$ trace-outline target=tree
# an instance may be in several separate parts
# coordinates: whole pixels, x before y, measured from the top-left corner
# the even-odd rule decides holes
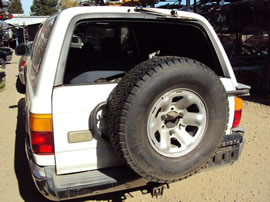
[[[31,7],[31,15],[34,16],[50,16],[57,12],[57,0],[33,0],[33,5]]]
[[[9,9],[11,13],[22,14],[24,13],[24,10],[22,9],[22,5],[20,0],[12,0],[9,6]]]
[[[57,5],[58,10],[62,10],[73,7],[79,6],[79,2],[75,0],[59,0],[58,3],[58,7]]]

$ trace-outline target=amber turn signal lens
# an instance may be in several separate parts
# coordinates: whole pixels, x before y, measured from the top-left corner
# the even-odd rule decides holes
[[[31,112],[30,117],[30,127],[31,131],[47,132],[51,132],[53,130],[52,127],[52,115],[50,114],[32,114]]]
[[[243,102],[241,98],[237,97],[235,97],[235,111],[240,110],[242,110]]]

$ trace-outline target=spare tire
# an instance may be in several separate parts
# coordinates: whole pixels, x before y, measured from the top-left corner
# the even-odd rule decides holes
[[[196,172],[205,164],[214,153],[221,142],[227,128],[228,116],[228,104],[226,92],[219,78],[210,68],[199,62],[191,59],[180,57],[155,57],[150,60],[141,63],[129,71],[122,79],[116,87],[112,94],[107,106],[107,110],[108,114],[107,119],[109,136],[112,144],[116,150],[126,161],[129,166],[137,173],[141,176],[153,182],[167,183],[179,180]]]

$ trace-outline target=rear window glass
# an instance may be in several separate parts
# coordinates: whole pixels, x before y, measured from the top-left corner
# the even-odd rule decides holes
[[[132,68],[138,64],[151,58],[157,56],[178,56],[192,58],[201,62],[211,67],[219,75],[223,74],[222,70],[216,58],[215,52],[203,30],[195,24],[182,22],[178,23],[167,21],[116,21],[86,21],[79,22],[74,28],[67,59],[63,80],[63,84],[70,84],[74,85],[79,84],[87,84],[119,82],[122,77]]]
[[[136,58],[137,54],[133,37],[131,30],[127,24],[115,23],[96,23],[84,22],[77,25],[74,30],[72,40],[71,39],[69,54],[67,60],[66,69],[64,77],[64,84],[79,84],[97,82],[109,82],[116,80],[136,64]]]

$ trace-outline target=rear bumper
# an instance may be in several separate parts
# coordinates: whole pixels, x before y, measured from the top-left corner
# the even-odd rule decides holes
[[[224,138],[223,142],[221,143],[214,156],[212,156],[212,157],[205,166],[205,169],[210,168],[226,165],[230,165],[237,161],[240,155],[244,145],[244,140],[242,131],[241,133],[237,132],[239,133],[234,133],[230,135],[226,135]]]
[[[35,184],[40,193],[50,200],[55,201],[98,195],[103,194],[125,190],[129,190],[141,188],[145,187],[146,185],[150,185],[154,187],[160,185],[156,183],[148,183],[148,181],[140,177],[132,171],[132,170],[125,166],[109,168],[65,175],[56,175],[55,170],[55,166],[41,167],[37,165],[34,161],[29,145],[26,140],[26,151],[30,169]]]
[[[55,166],[41,167],[35,163],[28,143],[26,140],[26,151],[32,176],[35,183],[40,193],[50,200],[56,201],[103,194],[124,190],[129,190],[141,188],[142,189],[148,186],[154,187],[161,185],[156,183],[150,183],[146,180],[140,177],[127,167],[123,166],[90,171],[65,175],[56,175],[55,170]],[[203,170],[205,170],[219,166],[231,164],[236,161],[239,157],[244,143],[242,135],[239,133],[235,133],[230,135],[226,135],[223,142],[220,145],[214,156],[208,161]]]

